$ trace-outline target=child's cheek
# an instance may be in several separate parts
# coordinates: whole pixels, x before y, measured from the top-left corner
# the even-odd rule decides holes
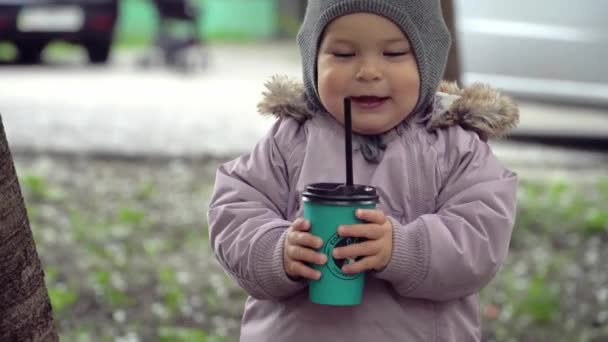
[[[326,109],[334,116],[339,119],[343,117],[343,98],[348,95],[348,91],[346,90],[345,83],[340,78],[338,73],[334,72],[328,72],[319,78],[319,93],[321,102]]]

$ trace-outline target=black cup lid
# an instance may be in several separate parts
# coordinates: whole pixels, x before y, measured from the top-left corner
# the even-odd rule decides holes
[[[302,195],[306,200],[317,201],[321,201],[342,202],[346,203],[355,202],[370,202],[377,203],[379,198],[376,188],[364,185],[347,185],[343,183],[316,183],[307,185]]]

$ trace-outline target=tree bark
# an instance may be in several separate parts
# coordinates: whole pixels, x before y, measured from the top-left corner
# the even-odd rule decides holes
[[[441,0],[441,4],[445,20],[452,37],[452,45],[449,54],[447,67],[444,74],[444,80],[456,81],[461,85],[461,69],[459,52],[458,41],[459,43],[455,22],[455,15],[454,0]]]
[[[28,220],[22,195],[2,122],[0,116],[0,341],[59,341],[52,315],[52,310],[47,290],[44,281],[44,275]]]

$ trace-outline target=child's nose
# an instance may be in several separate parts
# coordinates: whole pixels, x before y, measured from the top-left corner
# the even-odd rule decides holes
[[[359,67],[358,71],[356,76],[357,80],[364,81],[372,81],[380,79],[382,75],[381,71],[377,64],[373,61],[363,61]]]

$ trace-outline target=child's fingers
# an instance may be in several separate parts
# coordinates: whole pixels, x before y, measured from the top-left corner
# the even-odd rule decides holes
[[[380,210],[376,209],[358,209],[356,212],[356,217],[360,219],[361,220],[371,223],[375,223],[381,225],[385,223],[387,219],[385,214]]]
[[[298,218],[293,222],[291,227],[293,231],[303,231],[301,232],[308,231],[310,228],[310,222],[302,218]]]
[[[321,276],[320,272],[311,268],[307,266],[301,262],[292,260],[286,265],[286,269],[287,273],[293,276],[300,277],[313,280],[318,280]]]
[[[286,248],[286,253],[289,259],[294,260],[322,265],[327,262],[327,257],[323,254],[315,251],[311,249],[295,245],[288,244]]]
[[[303,246],[318,249],[322,247],[323,241],[319,238],[307,232],[310,230],[310,222],[302,218],[298,218],[292,223],[292,227],[291,231],[288,235],[287,239],[290,244]]]
[[[340,226],[338,229],[338,234],[342,237],[355,237],[368,239],[372,240],[376,240],[381,238],[385,234],[384,230],[379,228],[377,224],[355,224],[351,225]]]
[[[380,246],[375,240],[369,240],[364,242],[352,244],[344,247],[335,248],[333,251],[334,258],[338,259],[342,259],[356,257],[360,257],[374,255],[378,254],[380,251]]]
[[[322,247],[323,243],[322,239],[311,234],[306,232],[294,231],[289,232],[287,237],[288,243],[293,244],[291,245],[296,245],[318,249]]]
[[[368,256],[356,262],[342,267],[342,271],[346,274],[354,274],[363,272],[374,269],[376,264],[378,263],[378,257],[374,256]]]

